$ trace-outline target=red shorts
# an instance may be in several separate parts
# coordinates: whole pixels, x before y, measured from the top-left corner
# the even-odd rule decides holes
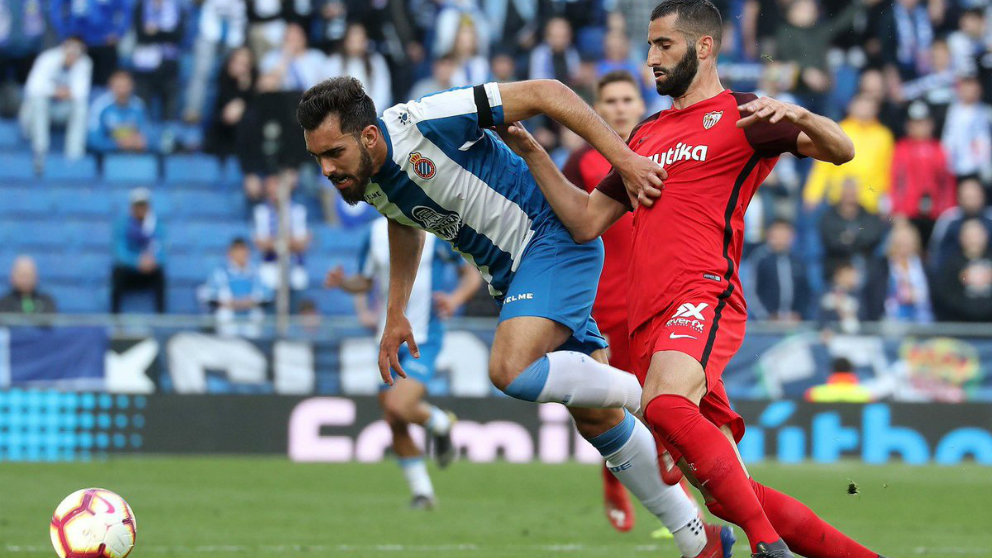
[[[629,335],[626,318],[624,315],[623,319],[617,320],[612,320],[606,325],[600,324],[601,332],[606,339],[608,344],[609,360],[610,365],[626,372],[633,373],[630,352]]]
[[[724,368],[739,348],[744,336],[746,325],[746,312],[730,304],[711,288],[691,292],[673,302],[666,310],[639,326],[631,335],[630,347],[634,373],[643,386],[653,354],[662,351],[677,351],[689,355],[702,364],[706,378],[706,393],[700,402],[700,410],[703,416],[719,427],[729,425],[735,439],[739,442],[744,433],[744,420],[731,408],[722,379]]]

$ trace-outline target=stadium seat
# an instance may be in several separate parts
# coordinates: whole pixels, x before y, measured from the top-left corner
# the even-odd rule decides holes
[[[244,204],[240,195],[234,199],[230,193],[209,191],[185,191],[170,193],[169,197],[173,206],[170,214],[177,216],[183,216],[242,220]]]
[[[21,134],[17,121],[13,119],[0,119],[0,149],[7,150],[15,150],[20,147],[26,147],[26,143],[24,143]]]
[[[96,287],[92,286],[64,286],[54,285],[47,291],[54,297],[59,313],[92,313],[107,312],[109,308],[109,284]],[[43,281],[45,272],[41,272]]]
[[[12,216],[50,215],[53,208],[50,198],[44,195],[44,191],[31,188],[24,188],[4,187],[0,186],[0,197],[3,201],[0,205],[0,215],[7,217]],[[0,158],[0,165],[2,165],[2,158]]]
[[[218,184],[221,180],[221,168],[216,158],[205,155],[173,155],[165,159],[165,182],[172,184]]]
[[[97,166],[95,158],[88,155],[76,160],[68,160],[61,154],[56,153],[49,156],[46,161],[43,176],[45,179],[62,181],[72,181],[89,182],[94,180],[98,177]]]
[[[2,228],[3,234],[0,240],[22,251],[49,250],[55,251],[64,250],[70,239],[70,232],[60,225],[58,221],[48,218],[21,220],[13,219],[7,220]]]
[[[0,179],[4,180],[9,179],[19,179],[26,180],[35,178],[33,162],[33,156],[30,151],[25,152],[8,152],[0,153]]]
[[[147,183],[156,181],[158,177],[158,161],[155,155],[149,154],[109,154],[104,157],[103,166],[103,174],[105,179],[110,182],[134,182]]]
[[[113,199],[105,192],[87,188],[79,188],[73,189],[62,188],[50,190],[50,195],[54,203],[57,213],[66,218],[77,218],[96,217],[111,218],[113,208]]]
[[[334,252],[357,253],[364,238],[364,232],[335,227],[321,224],[312,227],[314,238],[316,242],[314,248],[330,252]]]
[[[112,222],[108,219],[91,221],[71,221],[62,223],[61,227],[66,231],[71,245],[78,247],[84,251],[96,250],[110,252],[112,243]]]

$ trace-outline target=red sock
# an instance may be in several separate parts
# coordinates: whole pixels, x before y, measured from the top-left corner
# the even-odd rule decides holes
[[[769,520],[792,551],[808,558],[877,558],[878,554],[867,549],[838,530],[819,517],[806,506],[794,498],[763,485],[751,479],[751,485]]]
[[[644,409],[644,420],[659,434],[666,443],[682,454],[698,479],[720,504],[721,518],[736,524],[743,529],[749,540],[753,553],[758,542],[771,543],[780,539],[766,516],[730,441],[715,425],[702,416],[698,407],[684,396],[666,394],[654,398]]]

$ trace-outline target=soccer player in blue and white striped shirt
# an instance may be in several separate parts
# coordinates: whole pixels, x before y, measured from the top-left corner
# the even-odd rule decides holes
[[[380,346],[379,365],[384,382],[393,383],[392,373],[406,377],[397,354],[403,342],[415,358],[420,354],[405,312],[419,264],[425,230],[445,241],[481,272],[501,310],[490,359],[490,378],[507,395],[533,402],[557,402],[567,404],[580,433],[602,453],[615,475],[671,530],[683,557],[699,557],[707,542],[696,506],[678,486],[667,486],[660,478],[654,437],[634,416],[640,408],[641,389],[634,376],[606,365],[606,342],[590,315],[603,262],[602,241],[576,243],[544,198],[526,164],[488,129],[544,113],[574,131],[604,155],[630,185],[640,191],[659,189],[665,172],[649,159],[638,156],[570,89],[553,79],[452,89],[388,108],[379,119],[374,104],[356,79],[341,76],[322,82],[305,92],[296,111],[309,150],[322,169],[348,203],[368,202],[389,219],[390,275],[386,322]]]

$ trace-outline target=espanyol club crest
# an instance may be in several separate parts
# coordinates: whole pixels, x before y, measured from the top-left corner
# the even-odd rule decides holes
[[[430,159],[421,155],[419,152],[414,152],[410,154],[409,159],[415,173],[418,176],[423,179],[430,179],[434,177],[436,173],[436,164]]]
[[[724,111],[716,111],[710,112],[704,115],[703,122],[704,129],[708,130],[718,123],[722,117]]]

